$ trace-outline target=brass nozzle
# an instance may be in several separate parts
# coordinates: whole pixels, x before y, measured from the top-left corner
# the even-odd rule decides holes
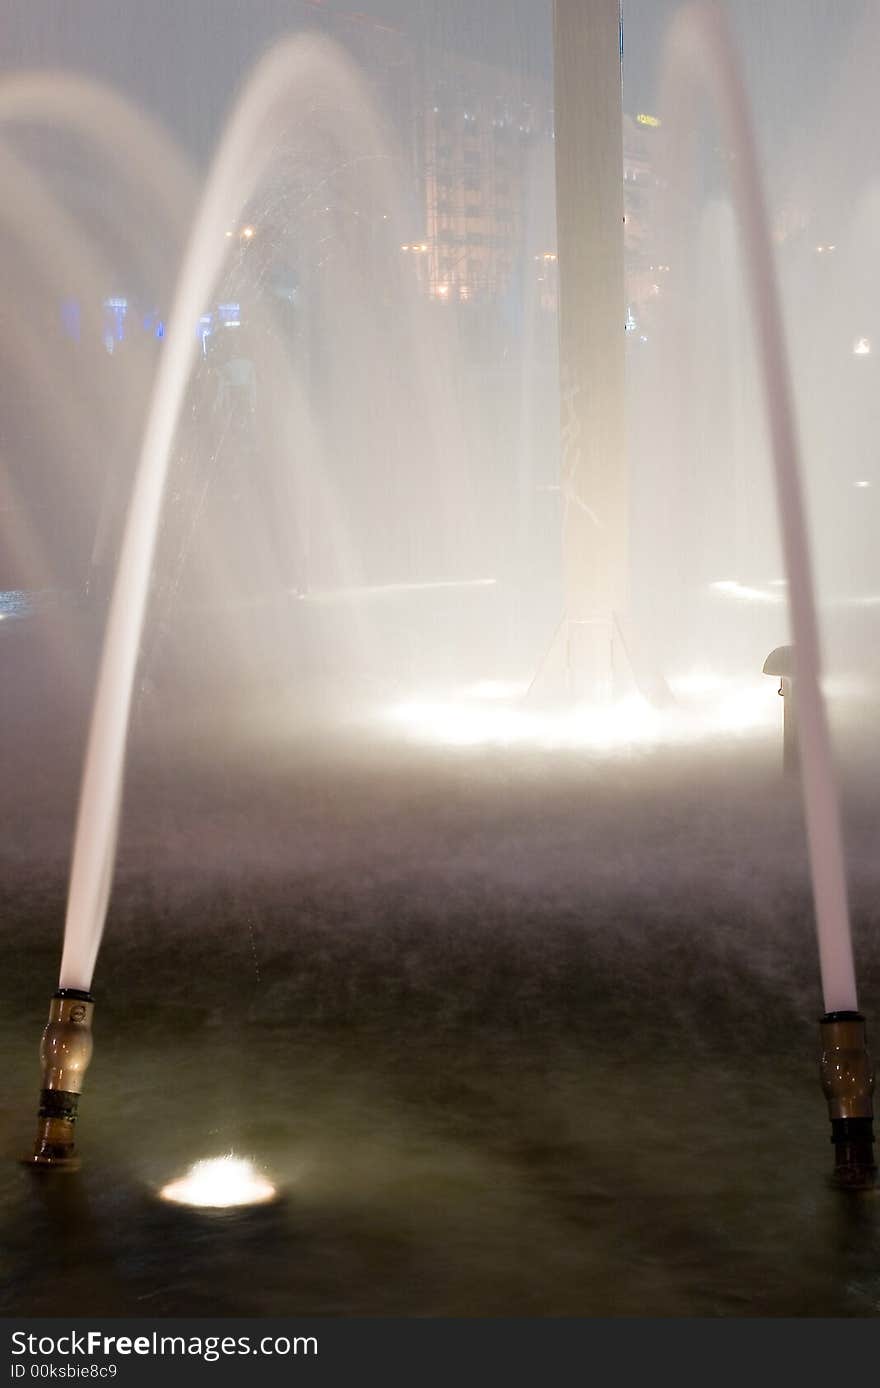
[[[874,1156],[873,1109],[874,1069],[867,1049],[865,1019],[859,1012],[828,1013],[820,1022],[822,1052],[820,1069],[822,1084],[828,1103],[835,1154],[834,1180],[839,1186],[850,1189],[868,1189],[875,1184],[877,1172]]]
[[[86,1070],[92,1056],[93,1042],[91,1027],[95,1003],[86,991],[62,988],[52,997],[49,1016],[40,1044],[41,1087],[37,1134],[33,1155],[26,1159],[27,1165],[67,1170],[77,1169],[81,1163],[75,1148],[75,1128],[79,1098]]]

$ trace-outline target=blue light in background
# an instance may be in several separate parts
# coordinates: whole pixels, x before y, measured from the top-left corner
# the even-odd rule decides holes
[[[117,342],[122,342],[124,338],[124,322],[128,309],[128,300],[120,297],[112,297],[104,300],[104,308],[112,315],[112,336]]]
[[[129,314],[135,315],[143,331],[161,342],[166,336],[167,324],[155,308],[145,312],[125,297],[113,296],[103,300],[105,316],[102,339],[108,353],[112,354],[116,346],[125,340],[125,321]],[[201,315],[196,326],[196,335],[201,345],[203,354],[207,355],[207,340],[218,326],[234,328],[241,325],[241,304],[237,302],[225,302],[217,305],[215,311]],[[66,337],[78,344],[82,339],[82,313],[80,300],[71,298],[60,300],[60,317],[62,329]]]
[[[212,314],[205,314],[200,317],[197,329],[197,336],[200,340],[202,348],[203,355],[207,355],[207,349],[206,342],[212,331],[213,319]]]
[[[145,331],[159,340],[163,339],[165,334],[165,327],[164,322],[159,316],[157,310],[153,310],[146,314],[143,320],[143,327]]]

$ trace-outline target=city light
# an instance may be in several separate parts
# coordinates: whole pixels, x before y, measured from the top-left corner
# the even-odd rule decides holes
[[[853,355],[860,356],[867,356],[871,355],[872,349],[870,340],[865,337],[860,337],[855,343],[853,347]]]
[[[251,239],[255,234],[255,228],[249,225],[244,227],[240,235],[245,239]]]

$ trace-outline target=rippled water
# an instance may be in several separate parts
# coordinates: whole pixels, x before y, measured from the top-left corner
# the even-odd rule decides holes
[[[32,1140],[39,1034],[56,975],[77,767],[76,720],[50,751],[25,746],[22,716],[2,730],[5,764],[32,768],[4,784],[3,928],[9,963],[0,1032],[10,1061],[3,1132],[1,1302],[5,1313],[548,1315],[876,1315],[880,1304],[878,1200],[845,1198],[826,1185],[832,1152],[817,1070],[820,996],[800,809],[779,780],[779,742],[760,734],[722,746],[597,758],[569,750],[372,747],[345,736],[257,728],[228,742],[199,730],[196,707],[160,727],[136,724],[118,879],[96,986],[96,1051],[83,1104],[81,1174],[42,1182],[13,1162]],[[880,967],[871,775],[850,773],[845,804],[856,944],[865,1009],[875,1026]],[[198,1212],[161,1203],[156,1192],[196,1160],[232,1150],[257,1162],[282,1191],[278,1203],[249,1212]]]

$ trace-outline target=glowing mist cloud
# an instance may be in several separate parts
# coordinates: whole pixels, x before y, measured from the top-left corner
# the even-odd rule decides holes
[[[195,1163],[183,1177],[164,1186],[160,1193],[162,1200],[195,1207],[222,1209],[248,1206],[266,1203],[276,1197],[276,1188],[258,1172],[249,1160],[230,1154],[221,1157],[201,1160]]]
[[[679,745],[724,738],[773,726],[777,711],[768,693],[766,681],[738,685],[702,672],[693,677],[683,676],[672,685],[682,700],[668,710],[653,707],[637,694],[605,706],[570,706],[561,710],[536,709],[518,699],[505,699],[500,691],[490,698],[480,697],[484,685],[477,685],[470,696],[448,697],[430,694],[396,704],[383,712],[382,720],[412,741],[433,745],[465,747],[493,746],[583,749],[601,755],[612,755],[636,747]],[[699,707],[687,706],[685,696],[696,692],[713,696],[702,699]]]
[[[779,605],[786,601],[785,597],[779,593],[769,593],[763,590],[745,585],[733,580],[724,580],[711,583],[710,588],[714,591],[743,601],[774,604]]]

